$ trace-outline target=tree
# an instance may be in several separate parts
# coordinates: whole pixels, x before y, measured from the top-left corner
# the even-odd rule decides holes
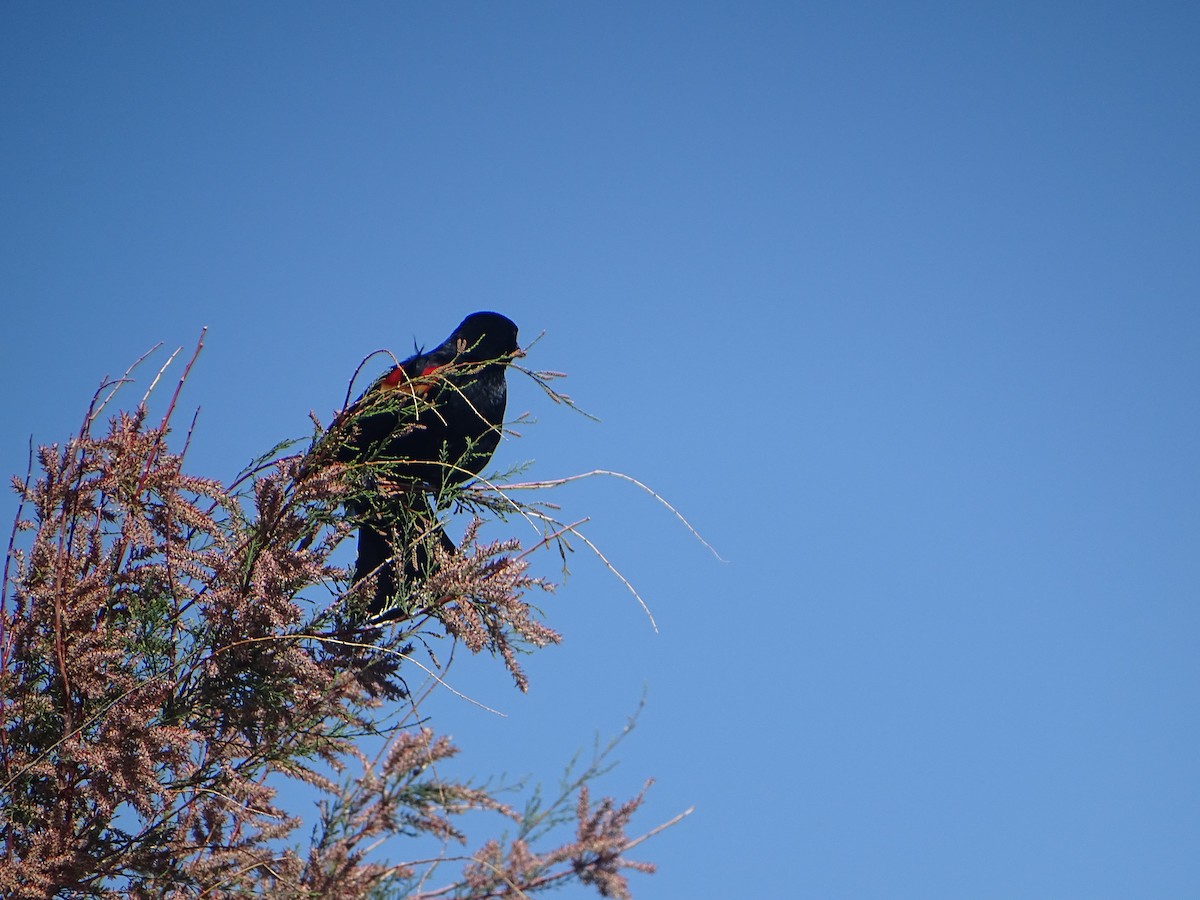
[[[0,609],[0,894],[11,897],[522,897],[571,879],[595,886],[601,896],[628,897],[627,870],[654,870],[625,856],[633,841],[626,833],[645,792],[619,804],[610,798],[592,802],[588,782],[601,770],[601,757],[544,803],[536,794],[522,811],[500,802],[494,791],[441,777],[438,764],[457,751],[433,730],[404,676],[428,672],[441,677],[437,659],[421,650],[437,634],[500,658],[520,689],[526,685],[517,652],[560,641],[526,598],[552,586],[528,571],[529,553],[569,538],[573,529],[508,498],[501,488],[460,486],[452,499],[476,516],[459,553],[432,546],[434,566],[401,615],[384,626],[363,621],[345,571],[330,555],[351,530],[341,506],[356,488],[345,467],[321,458],[331,433],[313,416],[313,435],[305,453],[279,445],[228,484],[190,474],[183,465],[194,419],[179,450],[167,440],[182,387],[199,353],[202,338],[158,422],[150,422],[147,401],[163,371],[133,410],[118,410],[102,421],[127,377],[100,386],[77,433],[63,444],[40,447],[25,479],[13,479],[19,503],[3,577]],[[463,812],[485,810],[507,823],[507,840],[491,840],[475,851],[446,857],[439,864],[383,859],[372,846],[385,836],[434,836],[448,844],[465,840],[455,821]],[[508,509],[538,518],[546,539],[523,549],[516,540],[477,541],[479,523]],[[279,787],[295,779],[324,798],[314,822],[279,806]],[[368,735],[385,742],[385,751],[369,758],[360,745]],[[457,858],[458,875],[442,880],[447,858]],[[559,831],[568,818],[575,824],[564,840]]]

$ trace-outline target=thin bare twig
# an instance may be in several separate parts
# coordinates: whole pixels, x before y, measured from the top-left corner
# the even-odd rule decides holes
[[[520,490],[535,490],[552,488],[598,476],[613,477],[633,484],[650,495],[675,515],[690,533],[721,562],[727,562],[682,514],[679,510],[657,492],[639,480],[621,472],[602,469],[595,469],[587,472],[561,478],[527,482],[506,484],[503,489],[507,491]]]

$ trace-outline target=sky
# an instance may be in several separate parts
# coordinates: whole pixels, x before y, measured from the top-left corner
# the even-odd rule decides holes
[[[1200,7],[1183,3],[293,3],[289,4],[5,4],[0,11],[0,278],[3,302],[1,470],[24,474],[30,444],[62,440],[76,429],[96,385],[164,341],[126,401],[134,403],[170,349],[206,343],[180,402],[200,414],[188,457],[193,472],[228,480],[250,459],[340,406],[351,373],[368,352],[439,343],[467,312],[498,309],[519,323],[530,366],[569,373],[563,387],[598,423],[551,404],[526,376],[510,376],[510,414],[536,418],[496,452],[496,469],[529,462],[526,478],[551,478],[602,469],[630,474],[671,502],[720,553],[719,561],[652,498],[623,480],[593,477],[553,496],[647,600],[658,632],[618,580],[582,548],[544,613],[565,641],[526,660],[532,690],[520,696],[497,661],[458,661],[449,681],[503,717],[447,695],[437,698],[436,723],[460,742],[462,771],[554,782],[572,755],[612,736],[645,704],[599,790],[624,798],[655,777],[634,834],[695,806],[695,813],[637,849],[659,873],[631,876],[635,898],[1194,898],[1200,886],[1200,534]]]

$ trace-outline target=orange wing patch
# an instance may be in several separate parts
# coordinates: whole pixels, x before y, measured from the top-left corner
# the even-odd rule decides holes
[[[418,375],[419,380],[414,380],[402,366],[397,366],[382,379],[382,387],[387,388],[403,388],[406,392],[419,397],[424,397],[434,387],[435,379],[431,377],[437,373],[441,367],[437,366],[428,366]]]

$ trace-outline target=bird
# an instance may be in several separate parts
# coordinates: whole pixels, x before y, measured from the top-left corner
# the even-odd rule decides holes
[[[379,377],[335,419],[330,431],[337,433],[336,460],[360,471],[356,482],[362,488],[346,500],[347,517],[358,526],[358,548],[353,584],[375,575],[377,585],[366,610],[372,619],[394,617],[398,606],[396,556],[401,555],[405,587],[410,588],[428,572],[433,541],[449,552],[457,549],[437,520],[429,499],[440,508],[444,490],[475,477],[490,460],[500,440],[507,401],[507,365],[523,354],[518,347],[516,323],[498,312],[484,311],[469,314],[440,345],[427,352],[419,351]]]

